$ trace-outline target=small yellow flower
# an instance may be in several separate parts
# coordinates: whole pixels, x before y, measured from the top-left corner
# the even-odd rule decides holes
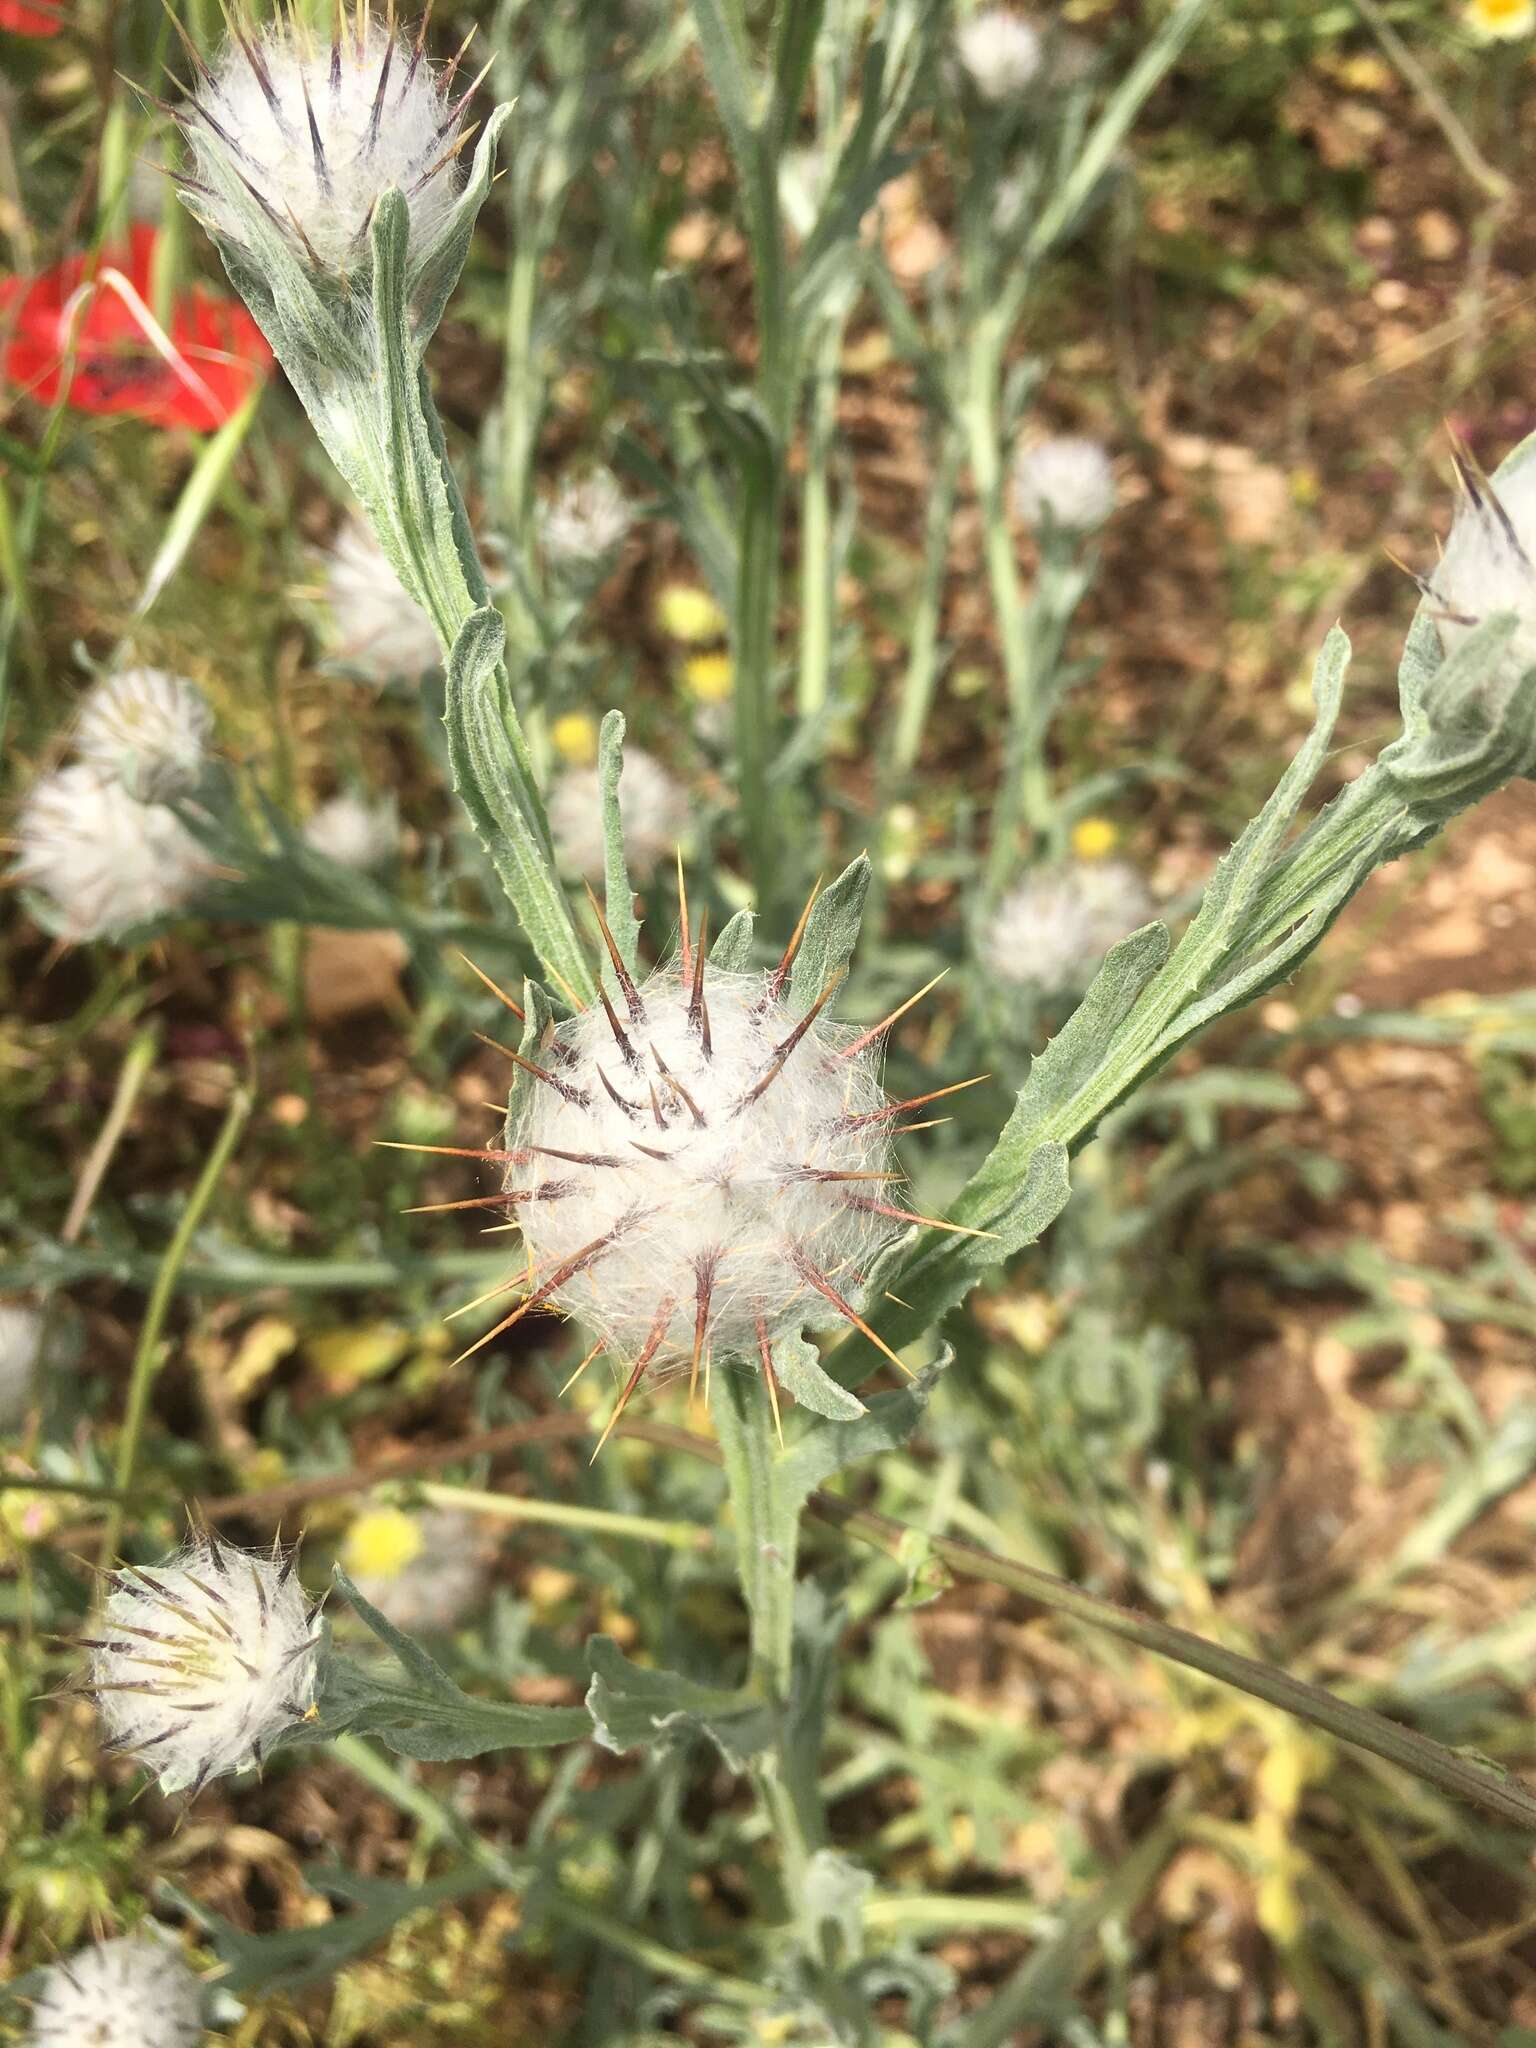
[[[1515,40],[1529,35],[1536,26],[1536,0],[1469,0],[1464,17],[1472,32],[1486,40]]]
[[[1079,821],[1072,829],[1071,842],[1074,853],[1081,860],[1094,861],[1106,858],[1115,850],[1119,842],[1119,830],[1110,820],[1100,817],[1088,817]]]
[[[723,651],[708,651],[690,656],[683,665],[683,680],[688,693],[699,703],[712,704],[728,701],[733,693],[733,667],[729,654]]]
[[[726,626],[724,614],[709,593],[695,585],[669,584],[659,592],[656,607],[656,618],[661,630],[674,639],[689,644],[701,644],[723,638]]]
[[[583,713],[573,712],[557,717],[550,729],[550,737],[555,750],[568,765],[587,768],[596,762],[598,750],[598,725],[592,717]]]
[[[421,1554],[424,1540],[419,1520],[399,1509],[383,1508],[364,1512],[352,1523],[343,1546],[343,1563],[348,1573],[355,1578],[392,1578],[397,1576]]]

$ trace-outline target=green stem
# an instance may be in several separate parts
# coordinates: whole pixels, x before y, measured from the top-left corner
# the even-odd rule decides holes
[[[767,915],[781,891],[782,846],[769,811],[767,769],[773,747],[781,492],[778,453],[765,450],[749,458],[742,478],[738,533],[738,563],[733,640],[735,744],[743,840],[761,915]]]
[[[132,1365],[127,1405],[118,1445],[114,1481],[119,1496],[130,1495],[152,1385],[160,1366],[160,1336],[182,1265],[241,1134],[253,1103],[251,1091],[243,1084],[236,1087],[217,1138],[160,1263],[148,1301]],[[101,1555],[105,1561],[117,1557],[125,1518],[124,1499],[113,1502],[104,1530]]]
[[[790,1736],[793,1682],[793,1607],[801,1496],[785,1479],[765,1382],[759,1372],[742,1370],[723,1374],[714,1413],[735,1524],[737,1568],[750,1620],[750,1683],[777,1708],[778,1735],[774,1747],[754,1768],[754,1780],[782,1855],[784,1887],[790,1912],[798,1914],[810,1856],[826,1843],[826,1824],[813,1772],[802,1769]]]
[[[417,1490],[431,1504],[483,1513],[502,1520],[585,1530],[599,1534],[658,1544],[682,1550],[710,1548],[713,1540],[709,1531],[694,1523],[665,1521],[637,1515],[436,1483],[425,1483]]]
[[[824,322],[813,352],[801,525],[801,608],[797,708],[802,719],[822,709],[829,694],[836,574],[832,543],[830,460],[835,438],[839,364],[844,325],[840,318]]]
[[[947,425],[941,428],[942,442],[930,486],[926,519],[922,581],[910,632],[909,657],[902,684],[891,754],[891,768],[896,777],[905,777],[915,767],[936,691],[945,576],[962,449],[960,438]]]

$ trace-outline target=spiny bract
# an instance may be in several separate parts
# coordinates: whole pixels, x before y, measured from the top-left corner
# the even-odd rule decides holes
[[[312,1713],[321,1629],[294,1571],[296,1553],[249,1554],[214,1536],[199,1536],[154,1570],[125,1565],[112,1575],[98,1638],[91,1640],[90,1680],[112,1748],[129,1752],[157,1775],[163,1790],[170,1792],[260,1764],[275,1737]]]
[[[355,271],[368,263],[368,231],[377,202],[391,188],[401,191],[409,208],[411,250],[420,254],[442,235],[457,198],[461,122],[474,87],[450,101],[455,63],[440,77],[434,73],[420,39],[408,45],[360,5],[352,22],[338,16],[334,40],[319,39],[300,17],[259,30],[237,27],[210,69],[202,68],[183,115],[202,183],[192,191],[196,209],[215,233],[241,245],[243,215],[252,196],[273,221],[291,233],[314,262],[328,271]]]
[[[1439,565],[1422,586],[1436,610],[1436,623],[1443,650],[1450,655],[1471,630],[1496,614],[1513,614],[1519,623],[1506,658],[1521,672],[1536,664],[1536,453],[1504,466],[1494,481],[1477,474],[1469,460],[1458,453],[1457,470],[1464,493]]]
[[[807,1008],[788,1002],[789,956],[771,973],[730,971],[708,964],[698,948],[638,984],[620,973],[618,997],[549,1029],[508,1115],[506,1200],[516,1204],[530,1266],[527,1296],[513,1318],[546,1301],[580,1318],[629,1371],[624,1400],[650,1367],[743,1355],[761,1364],[773,1388],[771,1344],[811,1323],[861,1324],[856,1307],[877,1254],[912,1215],[892,1198],[892,1126],[901,1106],[886,1097],[877,1075],[881,1026],[865,1031],[824,1018],[835,976]]]
[[[190,2048],[201,2034],[199,1983],[168,1936],[140,1933],[91,1945],[48,1969],[33,2003],[30,2042],[37,2048]]]
[[[212,721],[211,709],[199,689],[188,680],[156,668],[130,668],[101,679],[85,699],[74,732],[77,751],[83,759],[117,781],[141,804],[166,804],[191,794],[201,778]]]

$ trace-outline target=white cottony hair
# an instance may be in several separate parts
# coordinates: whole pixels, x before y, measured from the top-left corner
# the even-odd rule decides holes
[[[1060,436],[1020,447],[1015,456],[1013,472],[1014,504],[1019,517],[1037,533],[1053,527],[1065,533],[1088,533],[1103,525],[1115,509],[1118,489],[1108,455],[1098,443],[1081,436]]]
[[[33,2003],[29,2042],[36,2048],[191,2048],[201,2035],[201,1987],[169,1935],[157,1929],[93,1944],[47,1969]]]
[[[56,771],[35,784],[21,807],[15,830],[18,854],[13,873],[48,900],[64,936],[74,941],[115,936],[186,906],[207,872],[207,861],[195,840],[170,808],[137,802],[120,784],[89,763],[77,762]]]
[[[540,506],[539,531],[545,554],[558,567],[578,566],[604,558],[619,546],[632,524],[632,507],[614,478],[607,470],[596,470],[584,476],[563,482],[553,496]]]
[[[111,1748],[128,1752],[156,1774],[163,1790],[171,1792],[260,1764],[274,1738],[312,1712],[321,1634],[320,1625],[295,1574],[296,1552],[248,1553],[207,1534],[196,1538],[157,1568],[122,1566],[115,1574],[91,1653],[90,1676]]]
[[[400,677],[415,681],[442,662],[441,646],[431,620],[405,589],[366,522],[354,514],[346,520],[323,555],[326,595],[336,636],[335,654],[343,661],[380,683]]]
[[[43,1350],[45,1323],[42,1311],[20,1304],[0,1303],[0,1430],[12,1430],[23,1420],[32,1401]]]
[[[689,828],[689,807],[686,792],[651,754],[638,747],[625,751],[619,784],[619,797],[627,861],[634,873],[651,873],[671,855]],[[569,873],[593,880],[604,874],[605,856],[598,771],[594,768],[565,770],[555,779],[548,796],[548,816],[556,852]]]
[[[1036,871],[1000,901],[980,942],[985,963],[1000,982],[1018,986],[1032,986],[1050,995],[1084,989],[1113,944],[1152,919],[1157,909],[1138,873],[1120,861],[1082,861]]]
[[[474,1516],[448,1509],[432,1509],[413,1516],[400,1516],[408,1524],[415,1551],[391,1570],[350,1572],[358,1591],[394,1625],[409,1634],[452,1629],[478,1606],[485,1596],[489,1570],[482,1528]]]
[[[80,757],[119,782],[141,804],[165,804],[189,795],[200,781],[212,725],[212,711],[195,683],[155,668],[129,668],[101,679],[87,696],[75,725],[74,740]]]
[[[1451,654],[1469,632],[1495,614],[1513,614],[1519,625],[1506,657],[1520,673],[1536,664],[1536,454],[1529,454],[1490,481],[1475,475],[1467,461],[1457,462],[1464,493],[1438,566],[1427,580],[1429,597],[1438,609],[1436,624],[1444,653]]]
[[[877,1077],[878,1049],[856,1030],[789,1007],[777,976],[705,968],[695,983],[677,964],[623,988],[613,1017],[594,1007],[559,1025],[542,1055],[549,1078],[528,1082],[509,1132],[508,1194],[522,1193],[517,1212],[532,1265],[531,1289],[582,1320],[623,1363],[663,1364],[700,1355],[761,1357],[762,1342],[839,1315],[825,1288],[846,1301],[859,1296],[872,1261],[902,1224],[888,1215],[892,1109]]]
[[[319,806],[304,825],[304,838],[308,845],[343,866],[364,871],[384,865],[398,852],[400,838],[398,814],[392,801],[371,802],[355,794],[342,793]]]
[[[338,19],[335,40],[327,43],[297,20],[228,40],[186,110],[185,121],[205,190],[197,195],[197,209],[216,233],[241,243],[242,202],[226,190],[235,179],[326,269],[357,273],[369,260],[368,230],[377,201],[391,187],[407,200],[413,252],[438,239],[454,207],[460,181],[454,148],[468,94],[452,104],[420,47],[395,38],[360,5],[353,20]]]
[[[989,7],[970,16],[956,31],[956,50],[960,61],[982,99],[995,104],[1017,96],[1027,88],[1040,70],[1042,58],[1041,38],[1035,28],[1005,7]]]

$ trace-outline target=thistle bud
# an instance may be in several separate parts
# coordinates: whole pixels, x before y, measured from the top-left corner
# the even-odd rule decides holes
[[[1139,876],[1126,863],[1110,860],[1085,860],[1034,872],[999,902],[981,939],[980,950],[989,970],[1001,982],[1053,996],[1085,989],[1111,946],[1155,916],[1155,906]]]
[[[205,1534],[154,1569],[124,1566],[112,1578],[98,1637],[91,1644],[90,1678],[111,1748],[128,1752],[156,1774],[163,1791],[198,1790],[210,1779],[259,1766],[276,1736],[312,1715],[322,1631],[295,1574],[296,1553],[251,1554]]]
[[[36,2048],[190,2048],[202,2035],[200,1985],[169,1936],[157,1930],[99,1942],[48,1968],[33,2003],[30,2043]]]
[[[18,1304],[0,1303],[0,1431],[11,1431],[22,1421],[32,1401],[43,1350],[44,1318],[39,1310]]]
[[[671,856],[689,826],[689,807],[686,792],[654,757],[637,747],[625,752],[619,787],[626,856],[634,873],[651,873]],[[604,873],[605,844],[602,832],[599,782],[596,769],[571,769],[556,777],[547,802],[552,839],[563,866],[574,875],[594,879]]]
[[[385,866],[398,853],[400,840],[399,819],[393,802],[372,803],[355,794],[343,793],[319,806],[304,826],[304,839],[311,848],[344,867],[365,871]]]
[[[539,531],[545,555],[556,569],[577,570],[602,562],[619,547],[631,525],[631,505],[612,476],[605,470],[595,470],[589,475],[565,482],[540,510]]]
[[[892,1106],[877,1080],[878,1035],[825,1020],[832,982],[807,1010],[785,1001],[783,976],[717,970],[696,952],[687,973],[680,962],[638,984],[623,975],[621,1003],[587,1009],[555,1029],[536,1080],[520,1090],[508,1127],[508,1201],[515,1201],[533,1276],[529,1301],[551,1301],[585,1322],[631,1373],[704,1355],[762,1357],[774,1340],[813,1320],[856,1317],[848,1303],[906,1213],[890,1202]]]
[[[40,779],[23,803],[16,824],[18,855],[12,873],[44,897],[50,921],[62,936],[74,941],[119,935],[185,907],[206,871],[206,862],[196,841],[168,807],[137,802],[120,783],[103,775],[98,767],[81,761]]]
[[[117,781],[139,804],[168,804],[190,795],[201,779],[212,722],[210,706],[195,685],[185,679],[154,668],[130,668],[102,679],[88,695],[75,726],[75,744],[82,759]]]
[[[1044,538],[1053,531],[1068,535],[1086,534],[1102,526],[1116,508],[1117,488],[1112,467],[1104,448],[1086,437],[1060,436],[1021,447],[1015,457],[1013,473],[1014,506],[1021,520]]]
[[[956,51],[960,62],[982,100],[994,104],[1019,97],[1040,71],[1042,56],[1040,36],[1030,24],[1004,7],[988,7],[963,22],[956,34]]]
[[[1467,458],[1457,458],[1462,497],[1440,562],[1425,585],[1444,653],[1451,655],[1477,626],[1498,613],[1513,615],[1517,627],[1504,659],[1517,674],[1536,665],[1536,454],[1506,462],[1495,480],[1480,476]]]
[[[400,678],[415,682],[442,662],[438,637],[427,614],[405,590],[369,526],[353,515],[343,524],[322,557],[326,598],[333,626],[336,657],[378,684]]]
[[[369,262],[369,229],[377,202],[390,189],[401,191],[409,209],[409,248],[418,259],[444,236],[459,192],[463,117],[474,87],[453,96],[453,71],[438,78],[419,41],[408,45],[361,5],[351,22],[339,17],[333,41],[321,42],[298,16],[258,32],[235,31],[187,104],[184,117],[200,182],[196,205],[213,233],[237,247],[251,245],[246,216],[253,201],[272,224],[290,234],[312,265],[328,273],[355,273]]]

